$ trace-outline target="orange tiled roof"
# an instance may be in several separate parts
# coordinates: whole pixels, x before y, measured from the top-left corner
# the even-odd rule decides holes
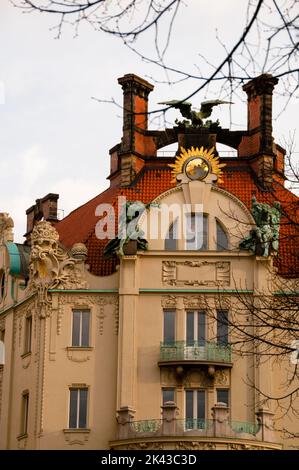
[[[56,225],[62,244],[70,248],[74,243],[79,242],[85,243],[88,249],[88,257],[87,261],[93,274],[102,276],[112,274],[117,263],[117,258],[107,260],[103,258],[103,253],[107,240],[100,240],[95,237],[95,226],[99,219],[95,214],[95,209],[99,204],[104,202],[116,205],[117,196],[122,195],[129,201],[139,200],[145,203],[150,202],[163,192],[174,186],[171,180],[171,170],[165,163],[160,166],[143,168],[132,185],[126,188],[114,187],[108,189],[71,213]],[[224,168],[223,183],[219,185],[236,196],[250,209],[252,196],[255,194],[259,202],[266,202],[272,205],[274,201],[280,201],[286,215],[281,220],[279,256],[276,261],[280,274],[293,277],[299,275],[298,242],[298,225],[294,223],[298,206],[298,198],[278,182],[274,182],[272,191],[262,191],[255,182],[254,175],[245,162],[236,161]]]

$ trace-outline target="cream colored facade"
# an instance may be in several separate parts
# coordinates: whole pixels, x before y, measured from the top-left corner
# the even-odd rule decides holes
[[[264,396],[279,397],[294,366],[289,359],[260,358],[257,346],[249,342],[240,347],[236,328],[225,331],[225,342],[221,340],[219,319],[234,312],[237,326],[255,334],[253,318],[240,299],[249,299],[249,304],[258,305],[262,295],[272,295],[277,289],[279,278],[271,256],[260,256],[239,249],[239,244],[256,224],[249,209],[251,196],[257,192],[260,203],[277,196],[291,198],[291,193],[284,189],[284,150],[274,143],[272,135],[272,91],[278,80],[266,74],[249,82],[243,88],[248,96],[248,130],[232,131],[218,127],[189,128],[182,125],[161,131],[148,131],[146,119],[148,95],[154,86],[130,73],[119,80],[124,92],[124,122],[122,142],[111,150],[110,188],[98,198],[103,202],[117,204],[116,194],[168,207],[188,208],[189,214],[196,213],[200,207],[207,220],[207,247],[201,250],[187,249],[185,237],[180,235],[174,251],[166,250],[165,241],[169,228],[176,217],[152,219],[160,211],[154,205],[142,215],[138,223],[148,242],[148,251],[125,251],[114,274],[104,276],[96,275],[96,263],[90,266],[88,259],[101,264],[100,245],[89,241],[96,228],[94,223],[81,230],[82,226],[95,220],[95,205],[89,203],[60,222],[56,219],[58,195],[49,194],[27,210],[27,239],[25,245],[14,242],[12,220],[8,214],[0,213],[0,348],[5,347],[5,364],[0,366],[0,449],[208,449],[264,449],[299,448],[296,439],[288,439],[279,431],[284,428],[295,434],[299,423],[291,412],[285,414]],[[227,159],[227,179],[224,185],[219,184],[217,169],[211,166],[203,179],[191,180],[186,173],[178,175],[176,184],[171,183],[169,163],[175,163],[175,153],[168,159],[158,157],[157,150],[175,142],[189,150],[192,146],[212,148],[218,140],[237,149],[237,157]],[[220,251],[217,245],[217,229],[220,225],[227,238],[227,248]],[[287,258],[287,268],[292,269],[293,254]],[[81,234],[75,241],[71,233],[77,229]],[[242,324],[238,325],[238,310],[242,311]],[[158,237],[150,230],[156,225]],[[294,236],[289,245],[294,252]],[[184,219],[178,219],[178,229]]]
[[[267,288],[271,258],[261,258],[238,250],[238,243],[252,222],[251,214],[237,198],[205,181],[188,181],[159,196],[156,202],[167,204],[202,204],[208,217],[209,251],[185,251],[182,239],[177,251],[165,252],[163,238],[149,241],[148,251],[122,257],[118,271],[111,276],[99,277],[90,274],[85,264],[86,248],[78,243],[68,253],[59,246],[58,234],[48,221],[38,222],[33,231],[28,283],[26,287],[20,273],[16,274],[16,254],[10,230],[2,230],[0,261],[1,272],[5,274],[1,302],[0,330],[5,331],[5,365],[1,367],[1,412],[0,443],[2,449],[269,449],[279,449],[287,444],[272,428],[272,414],[267,408],[259,409],[259,398],[248,382],[274,394],[282,378],[281,371],[278,377],[268,363],[257,367],[252,356],[241,357],[233,351],[229,361],[217,356],[212,360],[160,360],[160,344],[163,339],[163,309],[175,309],[175,341],[186,341],[186,311],[216,309],[219,296],[225,297],[228,310],[231,304],[237,301],[235,280],[238,280],[238,290],[254,296],[255,289]],[[186,429],[184,422],[186,405],[185,390],[205,390],[205,429]],[[85,428],[69,429],[70,388],[88,388],[87,421]],[[72,313],[74,309],[90,310],[90,335],[88,347],[72,347]],[[220,220],[229,235],[229,251],[217,252],[215,244],[215,220]],[[209,315],[206,327],[206,340],[213,342],[216,336],[216,319]],[[26,432],[22,433],[23,420],[22,397],[29,393],[28,421]],[[174,388],[175,403],[168,402],[162,407],[162,388]],[[229,389],[229,407],[217,403],[217,389]],[[32,335],[30,351],[25,351],[27,317],[32,317]],[[224,215],[226,207],[232,209],[238,220],[244,221],[243,229],[230,217]],[[9,217],[2,215],[3,227],[8,227]],[[262,424],[257,426],[256,414]],[[140,225],[145,226],[146,215]],[[255,427],[243,423],[256,423]]]

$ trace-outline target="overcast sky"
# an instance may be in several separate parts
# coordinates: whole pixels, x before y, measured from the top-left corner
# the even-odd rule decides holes
[[[92,31],[88,26],[82,27],[77,38],[73,39],[73,30],[66,28],[61,39],[57,40],[50,27],[58,21],[52,16],[34,14],[23,14],[6,0],[0,0],[0,212],[9,212],[15,221],[16,241],[21,241],[26,228],[25,210],[39,198],[50,192],[60,193],[59,207],[65,215],[109,186],[106,178],[109,172],[109,149],[120,141],[122,126],[121,111],[112,105],[96,102],[92,97],[122,101],[122,92],[116,79],[126,73],[135,73],[149,79],[153,76],[164,81],[166,77],[152,65],[145,64],[124,46],[118,38]],[[182,8],[172,34],[173,41],[168,51],[167,61],[193,72],[195,63],[208,70],[196,53],[200,50],[215,64],[219,64],[225,55],[215,38],[215,29],[217,25],[222,39],[229,48],[239,37],[244,26],[244,10],[247,0],[200,0]],[[156,84],[154,92],[150,96],[150,108],[154,109],[161,100],[182,98],[195,88],[197,84],[185,82],[176,85]],[[295,110],[297,103],[294,98],[289,105],[287,111],[274,124],[274,134],[277,142],[281,142],[296,126],[298,119]],[[240,90],[240,100],[233,105],[233,129],[245,128],[247,119],[245,97]],[[213,119],[219,118],[223,127],[229,127],[229,115],[227,107],[223,106],[213,114]],[[141,40],[141,47],[150,52],[153,45],[151,35]],[[195,105],[204,99],[216,97],[202,93],[192,99]],[[173,120],[180,115],[175,110],[167,119]],[[273,112],[277,114],[280,104],[275,102]]]

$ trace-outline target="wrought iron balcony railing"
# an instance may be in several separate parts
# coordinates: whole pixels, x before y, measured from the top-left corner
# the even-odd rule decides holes
[[[247,422],[231,421],[229,417],[229,409],[227,405],[223,403],[216,403],[212,408],[212,419],[195,419],[191,418],[183,419],[177,419],[178,408],[174,402],[166,402],[162,407],[162,419],[154,419],[138,421],[134,419],[134,411],[128,407],[123,407],[118,410],[117,420],[118,424],[116,440],[111,443],[112,448],[120,448],[127,449],[126,445],[126,441],[132,443],[136,438],[140,444],[143,440],[144,444],[149,438],[151,442],[158,441],[160,446],[162,441],[173,442],[178,440],[188,447],[190,439],[196,443],[213,443],[215,449],[219,443],[221,450],[224,445],[228,445],[228,441],[232,442],[239,446],[243,449],[247,448],[280,449],[281,445],[277,441],[277,437],[274,429],[273,418],[273,414],[267,409],[261,409],[255,413],[257,417],[256,422]]]
[[[212,342],[204,342],[204,343],[196,341],[192,342],[182,341],[178,341],[170,343],[161,343],[160,348],[160,362],[175,361],[192,361],[220,363],[231,363],[231,345],[222,345]]]

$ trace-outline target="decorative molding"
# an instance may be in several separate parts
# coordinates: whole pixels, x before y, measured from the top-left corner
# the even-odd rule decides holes
[[[27,369],[29,366],[31,362],[32,353],[30,352],[28,353],[27,353],[21,356],[22,358],[22,365],[23,369]]]
[[[185,309],[192,309],[190,308],[205,310],[207,307],[207,299],[202,295],[193,295],[186,297],[185,295],[183,298],[183,302]]]
[[[28,435],[26,434],[24,434],[17,437],[18,445],[18,449],[25,450],[27,447],[28,439]]]
[[[91,356],[90,354],[93,350],[93,348],[77,348],[67,347],[66,350],[68,359],[74,362],[80,363],[89,361]]]
[[[75,295],[70,293],[64,294],[60,294],[58,299],[57,320],[57,335],[60,335],[61,331],[63,314],[64,314],[67,305],[72,308],[85,309],[95,309],[96,315],[98,322],[98,330],[101,336],[104,332],[104,321],[107,316],[104,308],[108,305],[114,305],[114,318],[115,334],[118,334],[119,314],[118,295],[113,295],[101,296],[94,294],[88,294],[88,292],[85,292],[81,294],[76,293]]]
[[[145,442],[146,441],[142,442],[131,443],[126,446],[126,450],[160,450],[165,447],[159,442],[149,442],[151,441]]]
[[[233,201],[234,202],[244,211],[249,219],[250,222],[254,223],[254,220],[252,215],[250,211],[244,203],[239,199],[231,193],[222,188],[218,187],[220,186],[213,185],[211,190],[222,194]]]
[[[175,187],[170,189],[162,193],[158,196],[151,202],[155,203],[159,203],[166,197],[176,192],[182,192],[182,190],[181,186],[177,186]]]
[[[69,253],[59,245],[59,234],[49,221],[40,221],[35,226],[31,235],[31,241],[32,245],[30,254],[28,291],[37,291],[40,305],[40,316],[43,317],[50,315],[50,300],[48,297],[48,290],[57,288],[60,289],[87,289],[87,283],[85,276],[85,262],[87,251],[86,247],[82,244],[75,244]]]
[[[63,431],[65,439],[66,442],[70,445],[85,445],[85,444],[89,439],[90,429],[64,429]]]
[[[27,302],[23,304],[19,309],[15,310],[13,322],[13,346],[15,347],[17,341],[19,349],[23,348],[22,347],[22,336],[25,318],[32,315],[32,327],[34,340],[36,337],[36,299],[32,300],[32,299]]]
[[[229,385],[230,381],[230,377],[229,372],[228,370],[220,369],[216,369],[215,374],[215,385]]]
[[[22,346],[22,332],[23,326],[24,320],[23,322],[24,317],[25,316],[21,314],[23,313],[19,313],[18,320],[18,344],[20,349]]]
[[[5,317],[4,317],[0,319],[0,331],[6,330],[5,329]]]
[[[184,387],[194,387],[192,386],[201,387],[208,387],[211,383],[211,379],[208,378],[207,375],[204,370],[198,370],[192,369],[187,371],[185,375],[184,374],[183,383]]]
[[[165,308],[176,308],[177,298],[175,295],[167,295],[163,296],[162,295],[161,301],[162,307]]]
[[[117,297],[115,297],[114,314],[114,319],[115,331],[115,335],[118,335],[119,329],[119,298]]]
[[[228,443],[226,446],[226,450],[269,450],[267,447],[254,445],[237,443]]]
[[[165,367],[161,368],[160,377],[161,385],[166,387],[173,386],[177,386],[177,375],[174,367]]]
[[[231,263],[227,261],[220,262],[200,261],[199,260],[193,261],[185,260],[187,261],[162,261],[162,281],[164,285],[175,286],[230,286],[231,268]]]
[[[216,450],[216,443],[210,442],[187,441],[186,441],[179,441],[174,445],[175,450]]]

